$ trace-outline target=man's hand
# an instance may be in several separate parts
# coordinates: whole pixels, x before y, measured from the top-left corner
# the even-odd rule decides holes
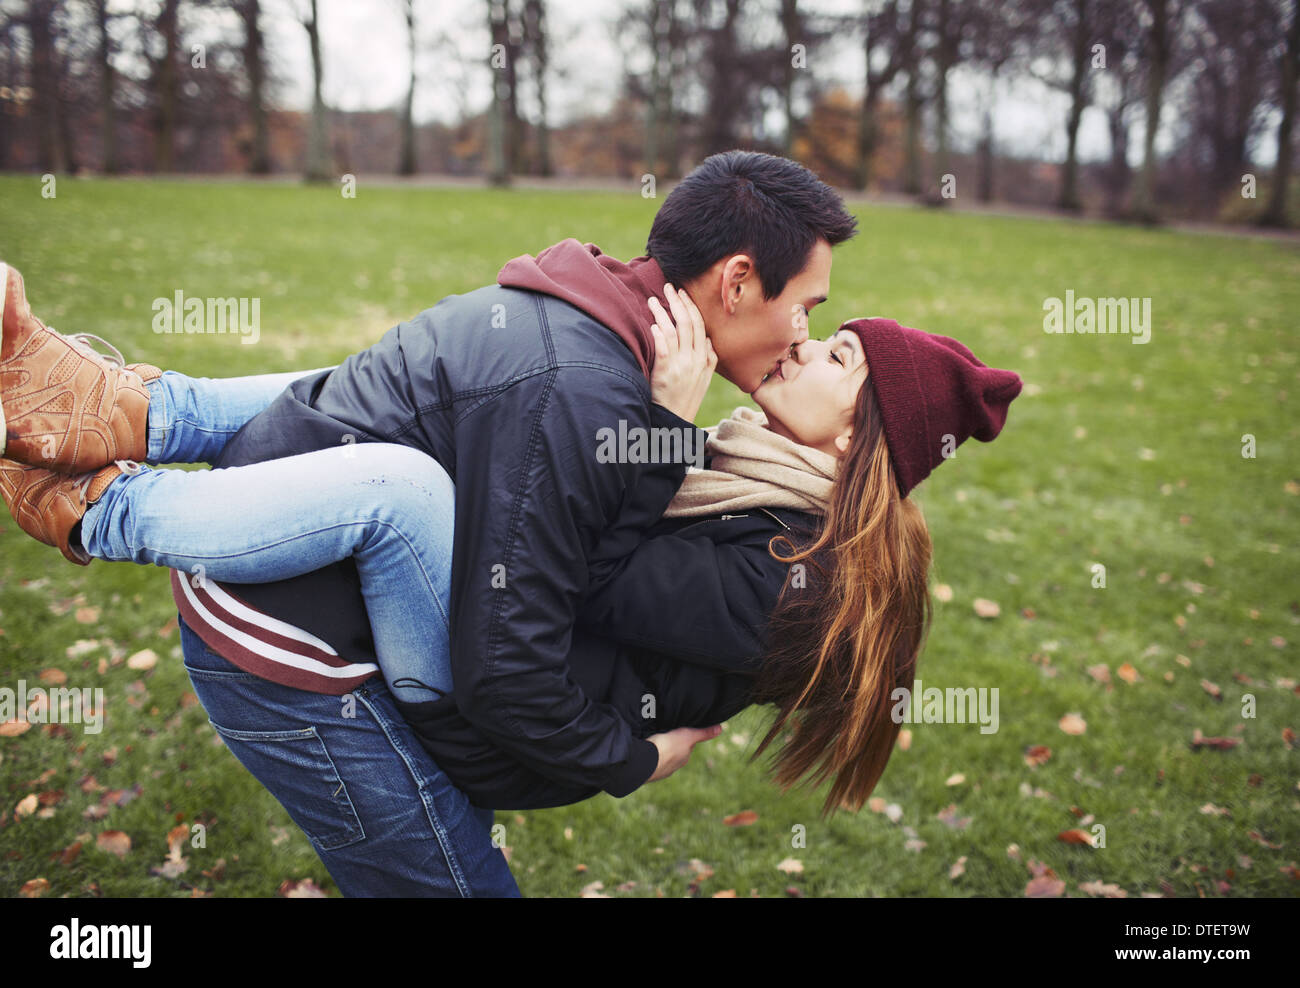
[[[695,744],[715,738],[722,730],[721,724],[706,728],[683,727],[664,733],[652,735],[646,739],[655,744],[659,751],[659,761],[655,773],[646,781],[651,782],[665,778],[686,764]]]
[[[693,422],[706,393],[713,373],[717,365],[717,357],[706,334],[702,315],[686,294],[666,284],[665,293],[673,316],[665,312],[656,298],[649,298],[649,306],[656,320],[651,329],[655,345],[655,360],[650,379],[653,402],[667,409],[687,421]]]

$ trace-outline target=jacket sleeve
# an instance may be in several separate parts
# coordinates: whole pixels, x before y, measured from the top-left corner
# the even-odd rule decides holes
[[[591,786],[622,797],[644,784],[659,764],[655,745],[634,736],[630,726],[607,705],[594,703],[568,674],[567,657],[578,608],[588,588],[588,563],[603,534],[617,519],[641,469],[639,465],[599,455],[600,430],[650,426],[650,403],[645,385],[617,373],[588,367],[564,367],[521,380],[462,417],[456,427],[456,507],[450,629],[451,661],[457,707],[487,738],[525,765],[565,785]]]
[[[708,538],[662,535],[647,539],[619,563],[602,585],[592,589],[580,608],[579,619],[584,628],[629,646],[645,648],[723,672],[758,673],[763,653],[762,633],[784,584],[788,567],[770,555],[765,537],[746,544],[719,544]]]

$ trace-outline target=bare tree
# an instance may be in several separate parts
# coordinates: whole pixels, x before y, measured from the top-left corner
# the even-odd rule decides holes
[[[879,143],[879,103],[882,94],[903,67],[902,46],[900,35],[899,6],[897,0],[889,0],[883,3],[867,0],[862,18],[865,82],[858,123],[853,186],[858,189],[865,189],[870,181],[872,160]]]
[[[1136,185],[1132,209],[1132,217],[1140,222],[1153,223],[1159,218],[1155,202],[1155,183],[1156,161],[1155,144],[1176,36],[1184,5],[1180,0],[1141,0],[1147,25],[1144,36],[1143,59],[1146,66],[1145,125],[1143,160]]]
[[[489,181],[495,185],[508,185],[512,171],[510,164],[512,159],[506,127],[510,82],[505,70],[511,54],[508,19],[509,15],[507,0],[488,0],[489,27],[491,42],[488,60],[493,86],[489,112]]]
[[[308,35],[313,70],[313,98],[307,147],[305,177],[307,181],[328,181],[334,178],[329,144],[327,112],[322,95],[323,64],[320,38],[318,0],[299,0],[297,11],[299,21]]]
[[[1287,203],[1294,150],[1292,146],[1297,94],[1297,80],[1300,75],[1300,3],[1290,0],[1290,22],[1278,62],[1278,97],[1281,113],[1277,134],[1277,159],[1268,203],[1260,221],[1264,225],[1283,227],[1288,224]],[[1282,23],[1282,11],[1278,9],[1278,23]],[[1280,0],[1279,7],[1287,1]]]
[[[406,25],[408,45],[409,69],[408,88],[401,119],[401,147],[397,173],[408,176],[417,172],[413,111],[416,85],[416,71],[417,41],[414,0],[400,0]]]
[[[911,0],[905,28],[901,36],[901,68],[906,77],[904,100],[904,192],[910,195],[920,195],[922,191],[921,120],[925,97],[921,76],[925,59],[923,43],[923,26],[926,13],[925,0]]]
[[[253,126],[253,136],[248,170],[254,174],[268,174],[271,169],[267,115],[265,103],[266,69],[264,39],[261,26],[261,0],[237,0],[236,9],[244,25],[245,35],[243,62],[249,89],[249,111]]]
[[[541,175],[548,176],[553,172],[550,149],[547,101],[547,77],[549,66],[549,43],[547,27],[545,0],[525,0],[523,16],[524,24],[524,47],[527,52],[538,110],[538,119],[536,124],[537,168]]]

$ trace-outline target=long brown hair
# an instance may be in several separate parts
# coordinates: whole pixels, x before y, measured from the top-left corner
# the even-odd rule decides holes
[[[752,692],[753,702],[776,704],[777,717],[750,760],[757,759],[786,727],[792,728],[774,759],[772,778],[785,792],[807,775],[811,787],[834,776],[822,813],[824,818],[840,807],[858,811],[876,786],[893,751],[901,725],[891,717],[893,689],[913,689],[916,663],[933,614],[927,582],[933,546],[919,505],[900,494],[890,458],[875,390],[868,376],[855,402],[853,436],[840,464],[821,533],[802,549],[786,536],[775,536],[768,548],[773,557],[790,564],[792,569],[767,629],[767,654]],[[777,543],[783,543],[793,554],[778,554]],[[816,572],[813,580],[806,579],[809,566]]]

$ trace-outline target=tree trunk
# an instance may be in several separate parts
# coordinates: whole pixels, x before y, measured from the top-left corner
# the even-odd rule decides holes
[[[977,195],[980,202],[992,202],[994,194],[995,148],[994,137],[994,112],[997,82],[1002,65],[999,61],[991,65],[991,74],[988,97],[982,109],[982,133],[978,148],[979,174]]]
[[[1155,140],[1162,108],[1163,90],[1169,54],[1168,19],[1168,0],[1145,0],[1154,21],[1150,30],[1147,62],[1148,66],[1148,80],[1145,104],[1146,108],[1146,133],[1144,137],[1144,156],[1134,196],[1134,218],[1142,222],[1153,223],[1158,219],[1154,199],[1156,161],[1155,154]]]
[[[509,42],[506,4],[501,0],[488,0],[489,26],[492,43],[489,56],[489,65],[492,81],[492,97],[489,107],[488,123],[489,181],[494,185],[503,186],[509,184],[511,175],[505,121],[506,89],[505,60],[509,59]]]
[[[796,124],[793,106],[793,92],[798,70],[793,63],[792,47],[801,41],[801,20],[797,6],[797,0],[782,0],[781,16],[786,39],[783,94],[784,112],[786,124],[783,146],[784,157],[792,157]]]
[[[1077,140],[1082,114],[1089,100],[1088,70],[1093,28],[1088,8],[1090,0],[1076,0],[1074,12],[1075,18],[1072,49],[1072,73],[1068,91],[1071,103],[1066,122],[1067,142],[1066,158],[1062,170],[1062,182],[1057,201],[1058,208],[1069,211],[1078,211],[1081,207],[1078,191],[1078,173]]]
[[[99,67],[101,126],[102,169],[105,174],[115,174],[120,171],[115,115],[115,75],[111,63],[111,42],[108,29],[109,20],[106,0],[95,0],[94,10],[99,36],[99,43],[97,51]]]
[[[53,19],[56,4],[51,0],[31,0],[29,27],[31,39],[31,68],[34,96],[33,100],[37,130],[37,165],[44,172],[63,172],[67,169],[59,123],[60,102],[58,97],[57,64],[54,50]]]
[[[549,65],[549,52],[545,6],[544,0],[525,0],[525,35],[531,55],[532,72],[537,95],[539,119],[536,126],[538,169],[542,176],[553,175],[553,164],[550,156],[547,99],[547,76]]]
[[[154,158],[155,170],[161,173],[169,173],[174,169],[175,143],[178,96],[178,80],[177,61],[179,45],[179,27],[178,20],[179,0],[164,0],[155,28],[164,40],[164,53],[161,60],[155,67],[155,97],[157,101],[155,120]]]
[[[1277,158],[1268,204],[1260,222],[1265,225],[1283,227],[1288,225],[1287,203],[1293,153],[1292,142],[1297,95],[1297,77],[1300,73],[1300,7],[1292,5],[1292,24],[1287,35],[1286,49],[1282,56],[1280,92],[1282,114],[1277,133]]]
[[[905,92],[904,193],[911,195],[920,195],[922,190],[920,142],[921,114],[925,103],[920,83],[921,54],[919,50],[919,28],[924,9],[922,0],[914,0],[909,17],[909,26],[905,41],[907,82]]]
[[[309,181],[330,181],[333,177],[331,164],[332,158],[329,147],[329,131],[326,108],[322,96],[322,86],[323,68],[319,29],[318,0],[310,0],[310,15],[304,26],[308,34],[311,53],[313,77],[313,99],[308,142],[305,179]]]
[[[253,126],[253,138],[248,170],[253,174],[268,174],[271,170],[268,125],[264,98],[265,82],[265,65],[264,42],[260,24],[260,0],[243,0],[239,7],[239,12],[245,26],[245,66],[250,88],[250,114]]]
[[[414,0],[405,0],[404,9],[408,35],[409,72],[408,87],[401,123],[401,144],[398,168],[398,173],[405,176],[414,175],[417,170],[415,140],[415,130],[413,120],[413,106],[416,84],[416,30],[414,14]]]

